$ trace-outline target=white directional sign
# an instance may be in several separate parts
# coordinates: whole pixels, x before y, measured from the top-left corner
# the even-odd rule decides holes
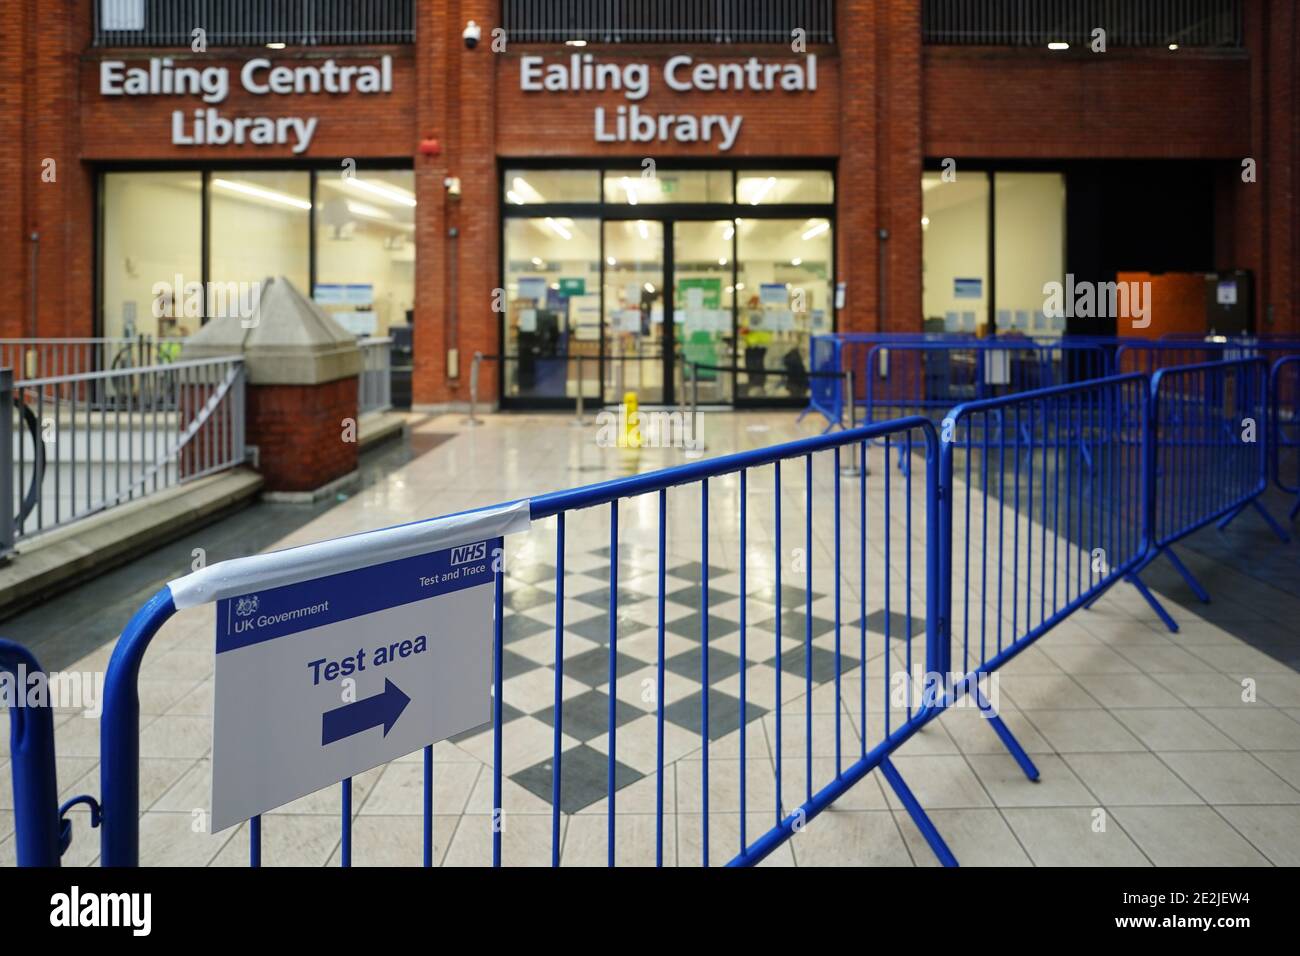
[[[491,538],[296,583],[224,597],[217,605],[212,812],[214,832],[490,720],[495,562],[500,560],[501,538]]]

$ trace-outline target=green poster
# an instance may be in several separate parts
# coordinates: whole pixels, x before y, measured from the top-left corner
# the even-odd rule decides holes
[[[561,296],[567,297],[580,296],[585,295],[585,278],[565,278],[561,277],[558,283],[558,290]]]
[[[677,308],[687,308],[720,309],[722,301],[722,279],[717,277],[680,278],[676,283]],[[691,290],[700,290],[693,295]]]

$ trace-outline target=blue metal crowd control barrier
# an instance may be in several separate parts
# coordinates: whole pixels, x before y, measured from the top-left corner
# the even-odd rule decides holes
[[[853,367],[865,382],[865,421],[873,421],[899,414],[922,414],[938,417],[957,404],[1112,375],[1112,351],[1099,341],[1073,342],[1066,340],[1048,344],[1022,339],[983,339],[979,340],[877,344],[870,348],[860,369]]]
[[[1278,489],[1296,498],[1288,517],[1293,521],[1300,512],[1300,355],[1279,358],[1271,367],[1269,392],[1271,397],[1270,436],[1273,480]]]
[[[748,667],[739,667],[740,839],[725,855],[732,866],[757,864],[878,765],[942,860],[952,858],[888,756],[939,711],[911,698],[899,712],[869,710],[869,704],[888,699],[892,673],[923,663],[928,672],[938,668],[938,444],[929,420],[912,417],[536,497],[528,502],[533,522],[554,521],[555,600],[551,863],[558,865],[565,762],[563,689],[565,657],[566,524],[578,514],[607,508],[610,564],[608,574],[608,861],[614,864],[618,833],[616,767],[621,736],[615,714],[619,661],[620,537],[657,542],[658,560],[656,684],[656,863],[663,863],[665,734],[665,571],[671,539],[669,497],[688,496],[686,528],[699,532],[699,635],[701,795],[702,863],[709,864],[710,662],[717,653],[710,638],[710,514],[734,528],[740,561],[739,662],[750,661],[760,641],[770,643],[775,695],[760,702],[747,685]],[[116,647],[107,674],[102,733],[103,865],[139,864],[139,710],[136,689],[141,663],[151,640],[176,608],[171,592],[165,587],[134,616]],[[746,745],[750,715],[775,714],[774,802],[766,808],[772,824],[752,837],[746,826],[747,812],[762,810],[745,792],[752,759]],[[503,715],[511,703],[503,677],[504,573],[495,576],[493,732],[493,820],[503,812]],[[832,728],[834,767],[819,775],[814,764],[814,673],[818,686],[832,681],[837,705]],[[886,467],[845,476],[840,454],[865,455],[868,442],[877,442]],[[424,863],[432,865],[432,747],[425,749]],[[342,783],[342,863],[351,861],[351,781]],[[776,615],[769,621],[752,622],[750,593],[766,591]],[[817,584],[834,595],[833,627],[822,630],[822,608],[813,608]],[[261,864],[261,820],[250,819],[250,863]],[[782,672],[803,689],[794,715],[782,690]],[[807,563],[793,572],[802,589],[788,581],[789,552],[797,547]],[[502,864],[502,830],[492,827],[492,864]],[[771,550],[749,567],[754,540],[771,542]],[[903,455],[919,462],[904,475],[888,465]],[[814,568],[813,554],[832,552],[833,565]],[[797,741],[803,753],[783,754],[787,744]],[[792,782],[798,785],[798,801],[786,800]],[[820,730],[818,747],[832,747]]]
[[[554,555],[551,726],[551,864],[560,863],[566,754],[566,537],[590,544],[593,521],[609,545],[601,597],[608,619],[594,654],[607,661],[608,722],[603,741],[607,863],[619,851],[618,760],[629,743],[618,714],[625,586],[652,587],[655,613],[635,623],[654,636],[652,725],[639,753],[653,753],[655,863],[664,863],[665,769],[684,752],[668,753],[668,554],[681,558],[675,535],[691,535],[692,662],[699,686],[688,719],[698,750],[701,861],[751,866],[773,852],[877,767],[942,863],[957,862],[890,759],[896,749],[967,693],[1027,775],[1039,775],[978,682],[1118,581],[1132,582],[1173,630],[1177,627],[1137,575],[1162,552],[1200,589],[1169,547],[1190,532],[1254,505],[1267,480],[1266,365],[1254,359],[1094,379],[961,403],[935,425],[918,415],[541,496],[508,506],[526,512]],[[170,585],[141,607],[120,638],[107,671],[101,732],[102,864],[139,864],[139,674],[148,645],[177,607]],[[710,668],[722,664],[737,678],[738,738],[739,805],[737,833],[718,858],[710,849],[710,755],[719,746]],[[510,736],[505,619],[508,557],[494,572],[491,863],[501,865],[505,742]],[[48,776],[24,776],[41,784],[25,805],[39,810],[20,817],[30,860],[49,860],[51,825],[68,839],[53,797],[52,747]],[[739,633],[711,636],[714,602],[735,596],[713,593],[712,548],[739,556]],[[433,749],[423,751],[423,862],[433,864]],[[342,864],[352,860],[352,781],[340,784]],[[619,576],[630,541],[656,556],[640,583]],[[750,754],[748,727],[753,719],[774,720],[772,754]],[[249,863],[261,863],[262,819],[249,819]],[[331,543],[371,556],[375,531]],[[751,799],[753,761],[773,784],[761,801]],[[748,664],[755,659],[772,670],[755,695]],[[915,686],[919,668],[924,690],[896,699],[898,676]],[[814,710],[817,695],[829,695],[833,718]],[[1273,376],[1292,375],[1293,363],[1277,363]],[[602,572],[585,566],[578,572],[599,580]]]
[[[1120,373],[1139,372],[1151,375],[1162,369],[1213,362],[1230,361],[1252,358],[1261,358],[1271,362],[1290,355],[1300,355],[1300,340],[1246,337],[1209,337],[1177,336],[1151,340],[1125,340],[1115,349],[1115,371]]]
[[[1132,572],[1148,550],[1144,488],[1147,379],[1137,374],[1036,390],[1024,394],[967,403],[956,407],[941,425],[942,469],[941,553],[949,568],[940,574],[949,624],[954,673],[979,676],[997,668],[1093,597]]]
[[[1150,548],[1131,577],[1166,626],[1176,633],[1178,625],[1139,579],[1140,573],[1163,553],[1200,601],[1209,603],[1209,594],[1172,549],[1174,543],[1216,521],[1221,530],[1246,508],[1253,508],[1284,543],[1289,538],[1258,500],[1268,484],[1268,366],[1259,358],[1210,362],[1158,370],[1151,378],[1151,405],[1146,468],[1150,478],[1145,489],[1150,517]]]
[[[89,803],[92,811],[92,826],[98,822],[96,802],[91,797],[79,797],[60,808],[56,774],[53,708],[48,681],[37,659],[26,647],[0,638],[0,705],[7,703],[10,709],[10,770],[12,781],[17,864],[21,866],[58,866],[60,858],[71,842],[71,823],[62,817],[67,809],[76,803]],[[44,686],[43,692],[33,693],[38,681]]]
[[[816,412],[826,418],[827,425],[824,431],[829,431],[842,423],[844,415],[844,395],[843,380],[839,376],[842,370],[840,356],[842,345],[834,336],[813,336],[811,343],[810,371],[817,373],[810,378],[809,395],[809,404],[799,416],[799,421],[810,413]]]

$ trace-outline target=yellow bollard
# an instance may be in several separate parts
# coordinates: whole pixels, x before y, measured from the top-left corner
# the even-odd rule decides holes
[[[636,393],[629,391],[623,395],[623,411],[624,411],[621,446],[625,448],[639,449],[641,447],[642,437],[639,424],[638,398]]]

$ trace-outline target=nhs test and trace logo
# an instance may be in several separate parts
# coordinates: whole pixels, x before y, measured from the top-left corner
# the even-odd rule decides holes
[[[449,565],[453,567],[475,561],[479,561],[487,558],[487,542],[479,542],[474,544],[460,546],[450,549]]]

